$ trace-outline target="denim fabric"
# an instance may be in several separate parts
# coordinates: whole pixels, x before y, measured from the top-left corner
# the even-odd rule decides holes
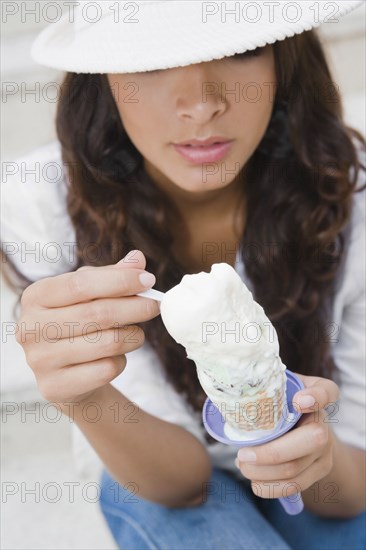
[[[205,491],[205,502],[197,507],[172,509],[138,497],[134,483],[122,487],[104,469],[101,478],[101,486],[100,507],[119,549],[124,550],[235,550],[276,549],[287,550],[291,548],[302,550],[345,549],[360,550],[365,548],[365,513],[351,520],[331,520],[319,518],[305,511],[298,516],[289,516],[283,512],[279,502],[272,500],[263,500],[254,496],[246,483],[238,480],[229,472],[214,467],[212,477]]]
[[[261,509],[272,525],[280,535],[284,538],[291,548],[298,550],[366,550],[366,511],[356,517],[344,520],[336,519],[321,518],[305,510],[297,516],[289,517],[283,510],[278,501],[274,499],[268,500],[262,499],[260,505]]]

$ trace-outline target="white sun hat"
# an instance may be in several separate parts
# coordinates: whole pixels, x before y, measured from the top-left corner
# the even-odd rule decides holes
[[[327,1],[315,1],[300,0],[293,2],[283,0],[273,1],[203,1],[191,0],[105,1],[95,2],[80,0],[74,4],[67,3],[69,9],[57,22],[51,23],[40,33],[32,44],[31,55],[39,64],[65,71],[81,73],[129,73],[171,68],[219,59],[269,44],[322,25],[336,25],[344,15],[363,4],[363,0]]]

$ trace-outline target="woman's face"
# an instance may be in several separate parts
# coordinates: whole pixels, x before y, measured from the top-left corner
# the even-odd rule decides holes
[[[189,194],[194,194],[221,189],[230,185],[254,152],[264,135],[271,117],[275,93],[276,79],[273,46],[260,47],[258,57],[250,53],[177,68],[142,73],[108,74],[108,78],[124,127],[132,142],[143,156],[146,170],[163,189],[170,190],[172,185]],[[212,137],[229,143],[207,147],[189,146],[175,147],[175,145],[195,139],[204,140]]]

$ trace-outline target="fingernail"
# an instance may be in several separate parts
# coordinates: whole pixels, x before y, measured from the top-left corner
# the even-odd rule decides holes
[[[238,457],[240,461],[247,462],[255,462],[256,460],[256,453],[253,451],[252,451],[245,449],[240,449],[238,452]]]
[[[146,272],[143,273],[139,275],[139,277],[140,282],[146,287],[150,287],[154,285],[156,281],[155,277],[152,273]]]
[[[303,408],[305,408],[312,407],[315,403],[315,399],[313,396],[309,395],[300,395],[297,400],[299,405]]]

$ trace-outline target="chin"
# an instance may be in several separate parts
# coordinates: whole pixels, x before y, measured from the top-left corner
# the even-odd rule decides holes
[[[181,183],[176,183],[177,186],[184,191],[195,194],[223,189],[228,186],[230,182],[215,181],[207,182],[203,183],[202,180],[196,182],[192,182],[191,185],[187,185],[187,180]]]

